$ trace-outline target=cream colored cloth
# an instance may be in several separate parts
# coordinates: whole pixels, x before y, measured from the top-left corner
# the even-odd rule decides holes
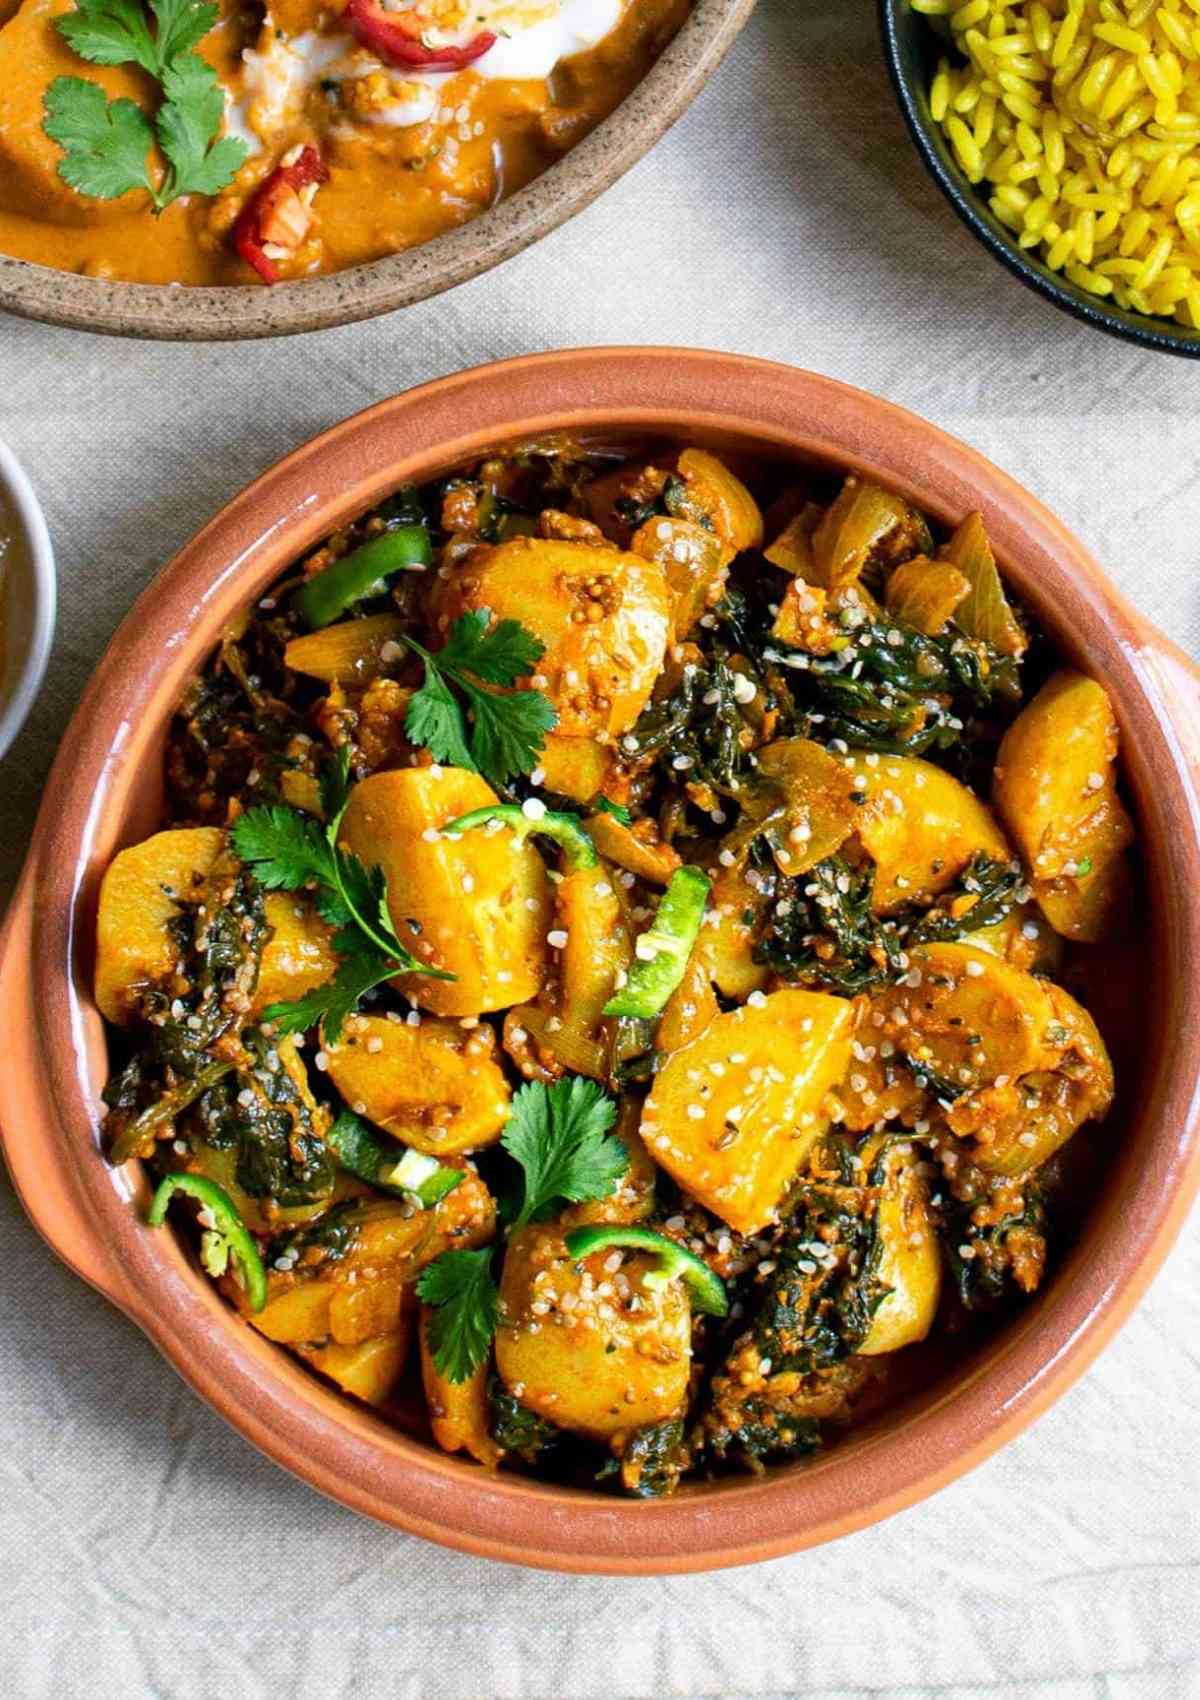
[[[357,1519],[269,1464],[195,1399],[138,1333],[45,1252],[0,1182],[0,1692],[27,1700],[749,1700],[1180,1700],[1200,1694],[1200,1234],[1194,1224],[1139,1311],[1097,1366],[1033,1431],[930,1503],[830,1548],[742,1572],[669,1580],[567,1579],[456,1556]],[[659,148],[581,218],[497,272],[412,312],[295,341],[193,348],[125,343],[0,320],[0,431],[28,466],[45,501],[60,560],[61,614],[51,673],[28,730],[3,766],[0,879],[13,875],[54,745],[88,672],[133,595],[204,519],[270,461],[341,417],[412,383],[488,358],[565,345],[647,341],[729,348],[807,365],[886,395],[967,439],[1042,497],[1086,541],[1141,608],[1194,653],[1200,650],[1200,366],[1143,353],[1076,324],[1008,277],[957,224],[910,150],[880,61],[870,0],[765,0],[718,78]]]

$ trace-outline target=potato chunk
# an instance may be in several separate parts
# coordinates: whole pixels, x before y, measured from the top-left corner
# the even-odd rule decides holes
[[[101,885],[97,925],[96,1002],[103,1016],[118,1025],[131,1019],[140,991],[167,976],[179,956],[168,925],[179,912],[177,900],[196,891],[224,848],[224,833],[215,827],[164,831],[119,853],[109,865]]]
[[[1087,1119],[1105,1114],[1113,1094],[1113,1070],[1101,1037],[1088,1013],[1063,990],[971,945],[946,943],[920,947],[911,952],[912,968],[907,980],[879,995],[874,1003],[885,1019],[879,1035],[953,1094],[944,1115],[952,1133],[972,1143],[971,1160],[990,1172],[1016,1175],[1045,1161]]]
[[[372,1406],[384,1404],[393,1393],[402,1373],[411,1342],[411,1330],[408,1310],[402,1310],[394,1332],[375,1336],[352,1346],[332,1342],[320,1347],[298,1346],[298,1354],[311,1366],[330,1379],[345,1392]]]
[[[872,1183],[880,1188],[876,1211],[876,1231],[882,1246],[877,1276],[892,1289],[874,1314],[869,1334],[859,1349],[860,1355],[872,1356],[894,1351],[925,1338],[934,1322],[941,1288],[941,1257],[936,1233],[929,1212],[929,1195],[912,1146],[883,1137],[868,1141],[859,1152]]]
[[[703,614],[720,600],[734,552],[715,531],[689,519],[655,517],[642,524],[629,543],[631,552],[661,564],[671,598],[673,631],[676,642],[685,638]]]
[[[496,1468],[503,1454],[489,1433],[487,1387],[489,1367],[485,1360],[466,1381],[454,1383],[438,1371],[429,1345],[428,1330],[432,1309],[421,1306],[419,1337],[422,1378],[433,1437],[439,1447],[449,1453],[464,1451],[488,1468]]]
[[[1006,861],[1013,855],[989,810],[973,793],[939,767],[918,758],[887,755],[855,758],[853,770],[859,791],[867,797],[854,823],[862,844],[877,866],[872,908],[884,915],[908,903],[927,901],[952,884],[975,854],[982,852],[997,860]]]
[[[329,1076],[346,1103],[397,1139],[428,1155],[447,1156],[473,1150],[497,1141],[510,1113],[511,1095],[505,1075],[494,1059],[495,1037],[486,1024],[467,1033],[456,1023],[424,1016],[418,1027],[376,1016],[350,1016],[336,1045],[325,1044]]]
[[[485,1185],[470,1168],[462,1180],[433,1210],[415,1211],[401,1199],[371,1199],[342,1206],[329,1217],[330,1224],[344,1223],[350,1236],[349,1248],[340,1253],[335,1248],[319,1262],[300,1261],[292,1271],[268,1270],[268,1303],[257,1315],[246,1312],[248,1320],[269,1339],[291,1345],[333,1342],[352,1347],[380,1334],[396,1332],[409,1297],[406,1291],[422,1268],[447,1249],[469,1249],[489,1242],[495,1231],[495,1206]],[[227,1277],[222,1290],[245,1312],[244,1292]],[[323,1237],[334,1243],[333,1233],[322,1236],[323,1223],[313,1230],[318,1249]]]
[[[554,890],[555,930],[564,934],[554,981],[545,987],[536,1003],[515,1008],[505,1023],[505,1043],[524,1074],[548,1079],[563,1068],[598,1079],[606,1078],[608,1067],[608,1032],[603,1011],[634,955],[629,926],[610,871],[599,861],[595,866],[566,873]],[[530,1067],[529,1038],[537,1055]]]
[[[717,1016],[695,1043],[671,1055],[659,1073],[644,1106],[641,1134],[653,1156],[688,1192],[740,1232],[754,1232],[770,1220],[805,1155],[827,1126],[825,1095],[843,1079],[849,1065],[853,1007],[847,999],[801,990],[780,990],[759,1003]]]
[[[681,1282],[648,1287],[642,1278],[656,1260],[626,1252],[616,1274],[605,1267],[611,1253],[600,1251],[579,1261],[568,1256],[559,1224],[528,1227],[515,1235],[508,1248],[500,1288],[501,1320],[495,1344],[497,1367],[508,1389],[527,1407],[557,1425],[599,1441],[682,1413],[687,1397],[691,1351],[691,1306]]]
[[[535,997],[542,980],[550,911],[549,887],[541,857],[532,845],[518,843],[511,833],[466,832],[455,840],[439,836],[438,829],[463,814],[498,800],[482,777],[459,769],[428,767],[391,770],[371,775],[354,788],[341,830],[341,841],[369,865],[380,865],[387,876],[390,912],[398,934],[420,958],[457,976],[452,983],[408,975],[396,978],[405,995],[438,1015],[465,1016],[508,1007]]]
[[[691,502],[705,514],[718,537],[735,553],[760,546],[764,533],[761,511],[747,487],[717,456],[699,448],[687,448],[678,458],[678,472],[686,482]]]
[[[470,609],[488,609],[496,619],[516,618],[546,645],[536,675],[548,681],[542,688],[558,712],[558,735],[591,736],[609,744],[632,725],[647,702],[662,667],[671,626],[671,604],[663,569],[658,563],[606,546],[524,536],[474,551],[456,579],[449,584],[444,607],[450,619]]]
[[[1055,930],[1071,939],[1093,943],[1103,935],[1128,888],[1124,853],[1133,837],[1133,827],[1116,791],[1118,732],[1109,696],[1096,681],[1067,669],[1054,674],[1008,729],[999,749],[994,778],[994,805],[1025,859],[1037,901]]]
[[[215,827],[163,831],[115,856],[101,884],[97,925],[96,1002],[105,1018],[118,1025],[130,1021],[142,991],[169,975],[179,955],[169,924],[179,912],[179,899],[197,892],[225,846],[225,833]],[[253,1009],[255,1014],[271,1002],[297,998],[332,976],[338,965],[330,943],[332,932],[302,895],[271,892],[265,898],[265,916],[272,931],[263,950]]]
[[[286,646],[283,662],[287,668],[327,682],[345,685],[365,684],[379,673],[383,646],[397,639],[405,630],[405,622],[396,614],[387,613],[342,621],[292,639]]]

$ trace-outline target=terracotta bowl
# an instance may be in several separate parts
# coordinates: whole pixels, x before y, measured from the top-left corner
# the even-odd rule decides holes
[[[836,1537],[906,1506],[969,1469],[1028,1424],[1084,1370],[1148,1287],[1200,1182],[1197,1078],[1200,1061],[1200,745],[1200,676],[1110,588],[1085,550],[1035,499],[969,448],[883,401],[815,375],[751,359],[681,350],[608,349],[537,356],[448,377],[374,407],[300,448],[228,505],[151,584],[116,635],[78,709],[49,781],[27,864],[0,943],[0,1003],[8,1017],[0,1112],[5,1157],[28,1212],[53,1249],[140,1325],[187,1381],[261,1450],[342,1503],[416,1534],[477,1554],[554,1569],[635,1573],[687,1571],[772,1557]],[[177,1240],[142,1225],[148,1187],[139,1164],[113,1171],[97,1147],[97,1095],[106,1073],[105,1035],[90,993],[97,883],[114,852],[158,827],[164,728],[187,679],[206,659],[223,624],[303,550],[403,481],[428,479],[493,447],[560,428],[602,437],[669,435],[867,474],[896,488],[944,523],[980,507],[1005,572],[1067,656],[1105,682],[1120,717],[1128,789],[1140,826],[1147,894],[1141,950],[1154,980],[1121,1115],[1105,1135],[1110,1157],[1078,1239],[1036,1301],[974,1358],[834,1445],[814,1462],[688,1488],[670,1501],[639,1504],[484,1471],[437,1451],[338,1395],[237,1319]]]
[[[492,268],[537,241],[585,207],[637,162],[684,112],[718,66],[752,12],[755,0],[694,0],[691,15],[645,77],[609,118],[534,182],[469,223],[409,251],[342,272],[273,286],[180,287],[103,281],[0,255],[0,310],[78,329],[135,337],[185,341],[240,340],[311,331],[371,318],[434,296]]]

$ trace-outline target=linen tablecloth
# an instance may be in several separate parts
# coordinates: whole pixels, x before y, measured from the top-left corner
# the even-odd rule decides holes
[[[748,1570],[665,1581],[551,1577],[457,1556],[357,1519],[265,1461],[194,1397],[134,1328],[57,1263],[33,1233],[4,1183],[0,1204],[0,1691],[29,1700],[634,1700],[805,1696],[807,1700],[1182,1700],[1200,1693],[1200,1228],[1193,1224],[1137,1314],[1096,1367],[1031,1433],[930,1502],[832,1547]],[[881,65],[870,0],[764,0],[730,60],[673,134],[592,209],[528,253],[446,298],[379,321],[282,343],[196,347],[124,343],[6,320],[0,323],[0,431],[27,465],[44,499],[58,552],[62,608],[49,678],[26,732],[2,766],[0,895],[15,875],[50,757],[87,674],[133,595],[205,518],[275,458],[339,418],[420,380],[490,358],[567,345],[650,341],[726,348],[803,364],[884,394],[970,441],[1039,495],[1074,528],[1141,608],[1194,654],[1200,649],[1200,367],[1141,352],[1076,324],[1008,278],[958,225],[912,154]]]

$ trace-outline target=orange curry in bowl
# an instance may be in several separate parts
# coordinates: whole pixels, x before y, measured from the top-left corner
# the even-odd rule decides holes
[[[615,108],[651,65],[690,10],[690,0],[265,0],[0,0],[0,253],[109,280],[192,285],[265,283],[348,268],[412,247],[466,222],[537,176]]]

